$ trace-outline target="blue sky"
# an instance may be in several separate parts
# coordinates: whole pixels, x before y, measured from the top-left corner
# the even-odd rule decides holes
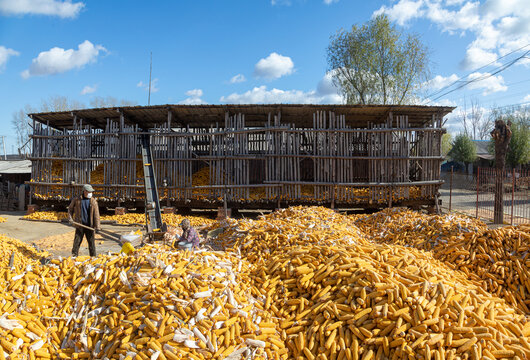
[[[59,95],[88,105],[95,96],[130,100],[140,105],[147,104],[147,86],[149,75],[149,53],[153,54],[153,80],[151,104],[182,103],[340,103],[342,99],[331,85],[326,62],[326,49],[331,35],[341,28],[368,21],[375,14],[385,12],[402,31],[418,33],[430,49],[433,63],[432,79],[426,90],[426,96],[457,80],[482,79],[435,100],[435,96],[419,99],[422,103],[463,106],[464,102],[478,101],[486,113],[493,106],[530,103],[530,60],[526,58],[496,75],[491,72],[530,49],[530,7],[527,0],[397,0],[356,1],[348,0],[173,1],[0,0],[0,134],[7,137],[8,152],[14,149],[15,141],[11,121],[13,113],[29,105],[38,108],[43,100]],[[456,132],[460,128],[455,116],[448,124],[449,131]]]

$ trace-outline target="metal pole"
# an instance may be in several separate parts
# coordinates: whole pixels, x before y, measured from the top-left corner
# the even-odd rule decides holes
[[[5,143],[5,136],[2,136],[3,149],[4,155],[4,160],[7,160],[6,148]]]
[[[477,182],[476,186],[477,190],[476,199],[476,218],[478,218],[478,210],[479,198],[479,194],[480,176],[480,167],[478,167],[477,170]]]
[[[453,177],[453,166],[451,166],[450,186],[450,191],[449,208],[449,212],[451,212],[452,206],[452,195]]]
[[[148,107],[150,104],[151,86],[152,66],[152,51],[150,54],[150,72],[149,76],[148,99]]]
[[[514,215],[514,202],[515,184],[515,169],[516,168],[512,169],[512,194],[511,213],[511,225],[515,224],[514,223],[513,221]]]

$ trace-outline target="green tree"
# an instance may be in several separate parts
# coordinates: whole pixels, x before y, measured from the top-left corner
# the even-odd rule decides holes
[[[452,137],[450,133],[446,133],[442,135],[442,139],[441,148],[442,154],[444,157],[448,155],[448,154],[452,148]]]
[[[506,159],[507,164],[512,167],[516,167],[530,162],[530,129],[527,124],[520,120],[515,120],[512,124],[511,128],[512,132],[512,136],[510,141]]]
[[[467,135],[463,134],[458,134],[455,138],[452,144],[452,147],[448,154],[453,160],[458,162],[462,162],[466,164],[474,162],[477,157],[476,150],[476,146],[473,142]]]
[[[361,26],[353,25],[350,32],[342,29],[332,36],[327,51],[327,58],[329,70],[333,75],[334,84],[340,89],[348,104],[402,104],[408,102],[413,102],[422,83],[427,80],[430,74],[430,65],[428,49],[416,34],[403,35],[390,21],[386,15],[381,14]]]

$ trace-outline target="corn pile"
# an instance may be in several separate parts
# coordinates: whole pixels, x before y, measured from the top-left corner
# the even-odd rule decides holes
[[[451,239],[447,246],[435,250],[434,256],[453,265],[457,269],[480,281],[483,287],[488,291],[505,299],[514,306],[518,306],[526,313],[530,315],[530,224],[513,226],[489,230],[483,233],[473,233]]]
[[[162,214],[162,218],[165,223],[169,226],[179,226],[182,220],[186,218],[190,220],[191,225],[195,227],[205,226],[209,226],[213,225],[217,223],[217,221],[206,217],[198,216],[184,216],[176,214]],[[135,213],[129,213],[122,215],[105,215],[101,216],[101,220],[110,221],[114,221],[118,224],[125,225],[132,225],[145,224],[145,214]]]
[[[90,182],[93,184],[104,184],[104,164],[100,164],[91,172],[90,177]]]
[[[432,250],[438,246],[447,244],[449,238],[456,236],[463,236],[463,234],[480,233],[487,231],[487,226],[481,221],[468,217],[454,214],[444,215],[428,215],[402,208],[389,208],[370,215],[352,215],[348,217],[354,220],[355,225],[366,234],[370,235],[371,239],[376,241],[415,247],[424,250]]]
[[[462,271],[488,291],[506,300],[511,304],[530,314],[530,241],[530,224],[489,230],[482,221],[458,215],[427,215],[398,208],[388,209],[372,215],[351,216],[359,228],[373,240],[380,242],[413,246],[419,249],[432,251],[434,257],[443,261],[452,268]]]
[[[216,238],[217,244],[226,248],[225,252],[182,252],[163,247],[146,246],[129,256],[121,255],[55,260],[48,266],[20,267],[15,273],[0,267],[0,340],[0,347],[14,358],[71,358],[160,359],[233,359],[240,358],[344,360],[405,359],[439,360],[476,359],[525,359],[530,357],[530,317],[484,289],[483,283],[450,263],[437,260],[436,247],[431,252],[414,248],[405,239],[400,246],[381,238],[376,241],[363,231],[371,230],[366,219],[345,216],[321,207],[292,207],[256,219],[228,220],[226,230]],[[519,237],[515,247],[505,250],[514,257],[528,253],[528,239]],[[484,235],[463,220],[469,231],[448,229],[447,236],[467,238],[469,234]],[[520,236],[517,231],[528,233],[528,228],[509,228],[503,238]],[[433,220],[423,231],[440,227]],[[499,241],[500,232],[495,232],[491,241]]]
[[[41,358],[80,359],[86,358],[185,359],[224,358],[238,353],[258,358],[273,358],[287,352],[269,314],[261,309],[261,304],[248,296],[251,286],[248,275],[248,265],[242,260],[228,254],[207,252],[200,253],[180,252],[161,247],[146,247],[130,256],[102,256],[92,259],[80,257],[76,259],[53,260],[51,266],[32,268],[17,276],[6,270],[0,270],[0,286],[10,293],[0,295],[4,314],[0,319],[0,345],[11,358]]]
[[[201,226],[211,227],[217,224],[216,220],[207,217],[199,216],[184,216],[176,214],[162,214],[163,221],[169,226],[179,226],[182,220],[186,218],[190,220],[191,225],[195,227],[203,227]],[[102,215],[100,219],[103,221],[112,221],[122,225],[140,225],[145,224],[145,214],[135,213],[128,213],[124,215]],[[61,221],[68,218],[67,212],[45,211],[38,211],[23,217],[24,219],[35,220],[40,220]]]
[[[18,273],[24,270],[28,265],[33,266],[37,265],[42,257],[49,255],[45,252],[39,252],[33,247],[19,240],[8,237],[4,235],[0,234],[0,271],[8,268],[12,255],[13,257],[13,271]],[[0,285],[0,292],[5,288]],[[0,310],[3,309],[0,305]],[[0,315],[2,314],[1,310]]]
[[[530,355],[530,327],[525,316],[506,306],[504,301],[486,293],[466,280],[464,276],[437,262],[428,254],[397,246],[364,244],[366,245],[295,247],[263,263],[256,271],[253,277],[265,303],[265,310],[269,310],[281,319],[279,324],[291,358],[326,359],[419,358],[423,359],[490,358],[524,357]]]
[[[305,245],[309,246],[319,244],[340,245],[347,245],[360,240],[363,235],[353,224],[351,220],[331,210],[320,207],[310,207],[298,206],[280,210],[259,218],[258,220],[248,219],[239,220],[227,219],[232,226],[215,240],[224,247],[237,248],[251,261],[257,258],[274,256],[277,251],[283,252],[288,247],[298,245]]]
[[[7,221],[7,219],[3,217],[0,217],[0,223],[3,223]]]
[[[301,200],[318,201],[329,201],[335,195],[335,202],[346,203],[373,203],[374,201],[378,203],[387,203],[388,189],[364,187],[335,187],[333,194],[329,186],[317,186],[321,192],[321,196],[315,196],[315,186],[311,185],[300,185]],[[405,196],[405,192],[393,190],[392,195],[392,201],[396,202],[409,199],[420,199],[423,197],[421,193],[421,188],[416,186],[409,187],[409,195]],[[279,198],[286,201],[293,200],[299,200],[298,196],[292,196],[284,191]],[[263,191],[262,197],[257,199],[264,199],[267,197]],[[291,189],[295,189],[295,185],[291,185]],[[251,195],[251,200],[255,200]]]
[[[210,227],[218,224],[218,221],[207,217],[199,216],[184,216],[176,214],[162,214],[162,218],[165,223],[169,226],[179,226],[182,221],[186,218],[190,221],[191,226],[196,227],[204,227],[202,226]]]
[[[525,358],[530,355],[530,325],[528,317],[507,305],[503,300],[484,291],[479,283],[469,279],[466,273],[457,271],[433,258],[431,253],[396,245],[375,244],[367,240],[368,236],[358,231],[350,219],[323,208],[307,208],[297,207],[277,212],[257,220],[231,221],[231,228],[220,236],[220,240],[245,257],[253,266],[254,295],[264,303],[264,308],[275,315],[285,343],[289,350],[289,358],[332,359],[414,358],[433,359]]]
[[[67,219],[68,216],[66,212],[49,211],[37,211],[30,214],[23,216],[24,219],[33,220],[42,220],[57,221],[61,221],[65,219]]]
[[[30,179],[30,182],[44,182],[63,183],[63,160],[51,160],[51,167],[43,170],[39,173],[37,178]],[[53,186],[35,187],[36,191],[33,195],[35,198],[42,199],[49,199],[59,197],[61,193],[62,187],[55,185]],[[39,189],[45,189],[46,193],[42,194],[38,192]]]

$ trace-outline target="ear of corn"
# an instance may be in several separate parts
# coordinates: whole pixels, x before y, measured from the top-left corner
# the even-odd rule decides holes
[[[381,235],[382,228],[359,217],[349,217],[318,207],[294,207],[254,220],[228,220],[229,226],[212,245],[226,251],[182,252],[161,246],[147,246],[128,256],[121,255],[59,259],[44,267],[29,259],[13,269],[0,268],[0,357],[39,358],[192,359],[242,358],[269,359],[479,359],[523,359],[530,356],[530,322],[523,310],[510,305],[506,293],[494,294],[488,292],[471,261],[463,251],[474,247],[461,241],[470,233],[477,235],[475,258],[488,254],[503,265],[505,277],[527,269],[528,226],[494,231],[475,229],[438,231],[438,240],[428,233],[439,228],[434,222],[423,229],[394,230],[399,217],[387,220],[388,235]],[[514,242],[510,251],[502,252],[498,247],[505,242]],[[445,218],[453,228],[464,225],[457,219]],[[479,246],[483,241],[497,247],[490,251]],[[503,280],[511,288],[524,280]],[[398,237],[405,231],[411,231],[410,238]],[[416,235],[425,233],[424,241],[417,242]],[[500,274],[492,280],[502,285]]]

